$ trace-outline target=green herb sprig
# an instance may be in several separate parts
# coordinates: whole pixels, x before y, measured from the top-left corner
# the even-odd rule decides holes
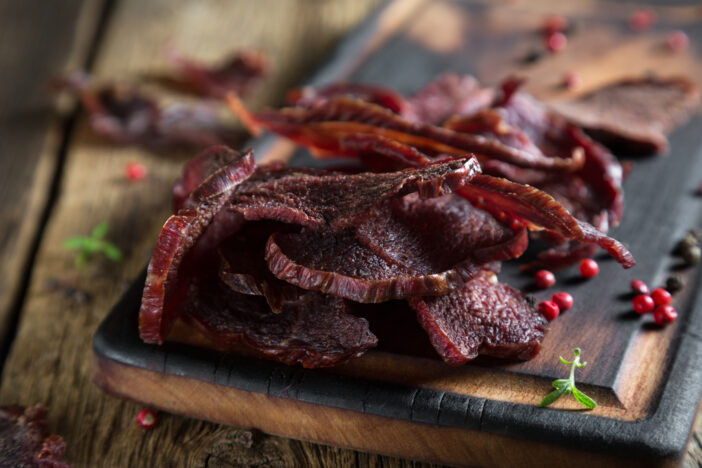
[[[123,257],[122,253],[116,245],[106,240],[105,237],[109,231],[110,227],[109,222],[102,222],[95,227],[90,236],[74,236],[65,240],[63,244],[64,249],[69,250],[78,250],[75,262],[76,267],[81,268],[85,266],[96,254],[102,254],[107,258],[115,262],[121,261]]]
[[[564,395],[572,394],[578,402],[589,409],[596,409],[597,403],[588,396],[576,388],[574,375],[576,367],[581,368],[586,366],[587,362],[580,362],[580,356],[581,352],[580,348],[575,348],[574,353],[575,359],[571,362],[559,356],[560,361],[567,365],[571,366],[570,374],[568,379],[558,379],[553,381],[552,384],[555,390],[550,393],[541,401],[540,406],[543,407],[550,405]]]

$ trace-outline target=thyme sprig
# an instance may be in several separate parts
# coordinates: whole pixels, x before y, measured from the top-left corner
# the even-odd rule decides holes
[[[568,379],[558,379],[553,381],[552,384],[555,390],[550,393],[541,401],[540,406],[543,407],[548,406],[564,395],[572,394],[578,402],[589,409],[596,409],[597,403],[588,396],[576,388],[574,375],[576,367],[581,368],[586,366],[587,362],[580,362],[580,356],[581,352],[580,348],[574,348],[574,355],[575,357],[573,361],[569,361],[559,356],[560,361],[565,364],[571,366],[570,374]]]
[[[65,240],[63,244],[64,249],[78,251],[75,261],[76,267],[81,268],[85,266],[96,254],[101,254],[110,260],[117,262],[121,261],[123,257],[122,253],[116,245],[104,239],[111,228],[108,222],[102,222],[95,227],[90,236],[73,236]]]

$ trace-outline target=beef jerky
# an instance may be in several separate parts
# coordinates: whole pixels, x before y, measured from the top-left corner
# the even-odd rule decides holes
[[[381,106],[397,114],[405,114],[408,110],[408,104],[401,95],[390,89],[380,86],[368,84],[344,83],[336,83],[321,87],[305,87],[293,90],[287,94],[287,98],[288,104],[300,107],[312,107],[317,106],[331,99],[342,96],[352,97]]]
[[[140,335],[146,342],[162,344],[177,316],[198,258],[210,251],[244,222],[237,217],[224,218],[218,224],[218,229],[207,229],[227,200],[226,195],[253,173],[255,166],[252,152],[247,152],[211,174],[189,197],[197,204],[194,210],[182,210],[176,215],[171,216],[164,224],[148,267],[139,320]]]
[[[504,358],[529,359],[533,357],[539,352],[546,328],[547,322],[521,292],[497,281],[493,273],[485,271],[447,296],[414,298],[409,301],[420,323],[426,331],[435,349],[446,363],[456,366],[461,365],[481,354]]]
[[[107,84],[99,86],[92,86],[87,75],[77,74],[55,80],[53,86],[57,90],[66,90],[78,97],[88,114],[92,130],[102,137],[119,144],[139,144],[154,149],[163,149],[188,147],[199,148],[222,143],[234,144],[241,141],[241,135],[225,123],[215,108],[208,104],[198,104],[188,105],[177,102],[164,107],[158,104],[156,100],[130,86],[123,84]]]
[[[381,174],[342,175],[321,171],[274,167],[254,171],[253,155],[249,152],[208,176],[200,186],[191,192],[185,204],[195,208],[180,211],[165,223],[150,262],[140,312],[140,333],[145,342],[163,343],[187,293],[188,286],[200,263],[211,257],[224,240],[237,232],[246,222],[267,220],[310,227],[341,228],[354,225],[365,212],[383,200],[416,191],[424,197],[437,196],[464,185],[479,170],[474,159],[455,160],[434,164],[417,169]]]
[[[345,137],[355,134],[373,134],[387,137],[412,146],[432,156],[443,154],[458,156],[473,152],[479,160],[496,159],[521,167],[563,171],[572,171],[577,169],[582,162],[568,158],[547,158],[504,145],[498,141],[481,136],[462,133],[419,122],[411,122],[377,105],[346,97],[337,97],[312,108],[295,107],[251,113],[234,97],[230,96],[229,102],[232,109],[253,132],[259,132],[263,128],[286,137],[300,144],[314,148],[321,155],[329,154],[339,156],[356,157],[356,152],[344,148],[340,143]]]
[[[422,200],[413,194],[380,207],[359,225],[338,231],[326,230],[309,230],[284,235],[276,234],[271,237],[266,248],[266,258],[270,271],[281,279],[306,289],[318,290],[356,301],[374,303],[423,295],[441,295],[455,289],[480,271],[483,263],[519,257],[527,247],[526,229],[514,231],[501,225],[487,213],[476,209],[467,201],[459,197],[444,196],[438,199]]]
[[[235,53],[221,64],[211,67],[205,66],[171,50],[168,56],[171,62],[176,66],[180,73],[177,77],[170,80],[181,88],[199,95],[221,99],[229,93],[235,93],[241,96],[245,96],[259,86],[267,74],[269,67],[269,59],[264,53],[256,51],[243,51]]]
[[[361,355],[368,349],[376,346],[377,338],[370,332],[367,320],[351,315],[348,301],[335,297],[314,292],[302,292],[296,300],[285,303],[278,314],[272,312],[263,297],[236,293],[215,280],[209,278],[193,282],[184,311],[184,318],[192,322],[214,343],[221,348],[242,342],[264,357],[290,365],[300,363],[305,367],[312,368],[332,366]]]
[[[436,125],[440,125],[448,118],[454,115],[468,115],[492,104],[496,92],[491,88],[482,87],[476,79],[469,75],[462,75],[452,72],[446,72],[429,83],[412,97],[408,101],[408,109],[402,114],[410,120]]]
[[[648,77],[622,80],[597,89],[573,101],[554,103],[552,107],[569,121],[583,128],[594,138],[620,153],[632,155],[658,153],[662,153],[668,150],[667,134],[686,121],[699,106],[700,96],[697,85],[685,77],[662,78]]]
[[[24,407],[17,405],[0,407],[0,467],[72,468],[69,464],[60,461],[65,451],[65,445],[62,438],[57,435],[49,435],[49,430],[45,418],[48,409],[41,407]]]

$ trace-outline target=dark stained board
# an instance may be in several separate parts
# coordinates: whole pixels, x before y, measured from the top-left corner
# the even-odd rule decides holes
[[[612,234],[629,245],[639,264],[631,271],[624,271],[615,263],[600,256],[601,274],[589,282],[579,281],[576,267],[558,274],[559,286],[575,295],[576,307],[552,323],[540,355],[527,363],[504,363],[482,360],[460,368],[450,368],[438,360],[397,353],[390,349],[369,352],[362,358],[329,371],[310,371],[213,353],[173,344],[161,348],[142,345],[136,337],[135,319],[139,298],[134,292],[118,305],[96,336],[97,380],[106,390],[173,411],[232,424],[250,424],[274,433],[367,450],[462,464],[506,464],[510,459],[498,441],[505,436],[525,451],[533,450],[530,463],[561,460],[564,451],[538,449],[537,441],[587,453],[582,464],[594,462],[593,453],[604,454],[602,461],[618,464],[623,460],[606,459],[609,455],[627,456],[654,464],[675,458],[685,447],[702,389],[702,370],[695,360],[702,350],[701,311],[698,270],[683,270],[689,286],[675,299],[680,318],[673,326],[661,329],[631,312],[627,284],[636,277],[658,287],[676,264],[669,252],[689,228],[702,226],[702,198],[693,195],[702,177],[702,119],[697,117],[672,135],[670,155],[638,159],[625,185],[627,204],[624,221]],[[692,6],[663,9],[657,29],[645,35],[630,33],[625,24],[631,9],[625,4],[603,2],[577,3],[568,14],[576,22],[567,53],[545,57],[536,63],[525,65],[522,58],[542,44],[538,28],[549,6],[539,2],[494,7],[485,3],[415,2],[410,18],[389,34],[387,12],[378,15],[345,43],[312,80],[313,85],[340,79],[380,83],[410,94],[445,69],[472,73],[491,85],[513,71],[531,78],[526,88],[545,101],[569,98],[559,84],[564,73],[576,66],[586,82],[581,92],[620,77],[657,71],[664,75],[684,73],[699,82],[702,77],[699,53],[694,44],[702,43],[702,22],[691,19]],[[223,405],[202,413],[192,406],[159,400],[165,394],[145,396],[133,374],[139,368],[180,379],[170,391],[193,386],[207,398],[208,392],[227,392],[245,391],[264,394],[257,412],[275,412],[280,418],[257,422]],[[292,400],[355,413],[338,418],[388,418],[400,426],[394,443],[372,445],[367,438],[309,430],[317,421],[299,421],[295,428],[277,430]],[[550,381],[567,373],[557,356],[569,356],[577,345],[590,365],[578,372],[579,385],[601,403],[592,413],[539,409],[536,405],[549,390]],[[465,431],[462,445],[447,436],[445,450],[412,451],[411,444],[399,444],[401,430],[409,427],[418,436],[434,437],[438,427]],[[303,151],[291,152],[291,146],[269,137],[253,143],[259,159],[289,159],[293,165],[319,165]],[[661,49],[664,32],[673,27],[684,27],[693,45],[690,51],[675,55]],[[531,278],[518,273],[517,264],[506,264],[500,279],[528,291]],[[572,401],[558,401],[555,408],[578,408]],[[283,393],[270,390],[280,375]],[[466,446],[473,457],[464,460]],[[535,293],[540,300],[548,293]]]

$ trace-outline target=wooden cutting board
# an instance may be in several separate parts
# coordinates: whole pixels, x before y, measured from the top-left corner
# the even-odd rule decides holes
[[[362,450],[458,465],[535,466],[546,464],[639,466],[675,463],[686,446],[702,391],[702,299],[698,269],[683,269],[670,252],[689,228],[702,226],[702,197],[694,195],[702,176],[702,118],[696,117],[672,135],[669,155],[639,158],[625,184],[626,210],[623,222],[612,234],[627,244],[639,263],[629,272],[600,255],[600,276],[583,283],[574,267],[558,274],[558,286],[546,292],[533,291],[530,277],[519,273],[517,263],[505,264],[499,279],[544,299],[557,290],[568,290],[577,304],[551,324],[540,355],[526,363],[506,363],[483,359],[456,369],[419,351],[427,340],[408,331],[407,340],[392,341],[343,366],[326,370],[309,370],[203,349],[190,337],[190,345],[171,343],[161,347],[142,344],[137,333],[137,317],[144,278],[140,277],[98,330],[94,343],[96,382],[108,392],[168,411],[238,426],[255,427],[270,433]],[[344,42],[308,83],[315,85],[342,80],[379,83],[409,94],[446,69],[473,74],[488,85],[514,73],[528,78],[526,89],[547,102],[574,97],[561,85],[564,73],[573,69],[583,77],[582,93],[621,77],[657,73],[661,75],[685,74],[700,82],[702,66],[696,44],[702,44],[702,17],[697,7],[660,7],[657,27],[645,33],[632,33],[626,24],[633,5],[598,1],[557,5],[573,24],[568,46],[562,54],[545,54],[540,27],[553,2],[463,3],[446,0],[401,0],[387,4]],[[633,313],[630,306],[629,281],[637,277],[656,287],[672,272],[685,276],[687,286],[674,297],[680,319],[673,325],[662,329]],[[550,390],[550,381],[568,375],[558,356],[570,357],[574,347],[581,347],[588,366],[577,372],[578,386],[600,403],[596,411],[582,412],[573,400],[562,399],[546,410],[537,405]],[[321,164],[286,141],[268,136],[251,143],[259,160],[283,159],[296,166]],[[691,50],[674,54],[664,48],[665,32],[682,27],[691,38]]]

